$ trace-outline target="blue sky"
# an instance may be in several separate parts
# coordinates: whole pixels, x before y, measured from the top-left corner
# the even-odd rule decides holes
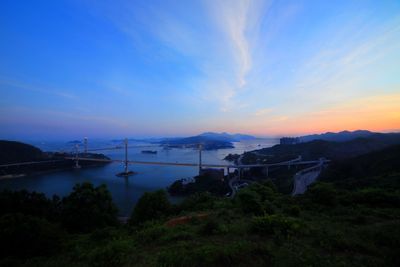
[[[347,129],[367,129],[383,131],[398,131],[400,127],[400,0],[325,1],[264,1],[260,0],[148,1],[28,1],[8,0],[0,2],[0,138],[19,139],[142,136],[167,136],[195,134],[204,131],[219,131],[240,132],[261,135],[299,134]]]

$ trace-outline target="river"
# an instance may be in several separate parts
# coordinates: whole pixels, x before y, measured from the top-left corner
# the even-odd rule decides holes
[[[95,185],[106,184],[112,195],[113,200],[118,207],[120,216],[129,216],[136,202],[144,192],[153,191],[159,189],[164,189],[177,179],[192,177],[198,175],[198,167],[130,165],[128,169],[138,173],[128,178],[117,177],[115,174],[123,170],[123,165],[118,163],[112,163],[105,166],[53,172],[27,176],[17,178],[0,180],[0,190],[6,189],[15,190],[26,189],[30,191],[42,192],[50,197],[55,194],[62,196],[69,194],[76,183],[80,183],[88,181]],[[128,145],[136,147],[129,148],[128,155],[129,160],[146,161],[158,161],[186,163],[198,163],[198,151],[193,149],[185,149],[175,148],[166,150],[161,147],[146,143],[132,142]],[[211,164],[228,163],[222,159],[230,153],[241,153],[274,145],[279,141],[275,139],[257,139],[233,143],[235,148],[223,149],[202,152],[202,162]],[[64,142],[52,142],[48,143],[40,142],[28,142],[46,151],[72,151],[71,144]],[[116,150],[101,151],[100,152],[113,159],[124,159],[124,149]],[[89,141],[89,149],[115,146],[115,142],[107,141]],[[145,154],[141,152],[143,150],[156,150],[158,154]],[[172,202],[179,201],[179,198],[170,197]]]

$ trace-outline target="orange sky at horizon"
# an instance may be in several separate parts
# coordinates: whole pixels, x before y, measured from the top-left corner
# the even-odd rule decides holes
[[[257,116],[248,119],[245,125],[234,125],[229,129],[217,127],[213,129],[216,131],[222,131],[246,133],[261,136],[269,136],[273,135],[277,136],[288,135],[296,136],[298,135],[322,133],[327,132],[337,132],[345,130],[353,131],[356,130],[366,130],[380,132],[400,132],[400,93],[392,93],[394,94],[378,95],[349,101],[336,106],[328,107],[322,111],[303,113],[290,116],[273,116],[268,113],[263,117]]]

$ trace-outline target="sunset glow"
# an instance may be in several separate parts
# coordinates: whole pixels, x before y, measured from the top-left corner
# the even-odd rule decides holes
[[[248,133],[263,136],[293,135],[319,132],[364,129],[383,132],[400,131],[400,1],[389,0],[379,1],[275,1],[264,0],[145,1],[7,1],[0,3],[0,33],[2,37],[0,44],[0,138],[59,138],[135,136],[179,136],[208,131],[222,131]]]

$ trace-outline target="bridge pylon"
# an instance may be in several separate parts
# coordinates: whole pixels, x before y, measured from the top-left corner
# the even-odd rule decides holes
[[[200,143],[198,148],[199,152],[199,175],[201,175],[202,167],[202,151],[203,145],[201,144]]]
[[[74,168],[76,169],[80,169],[82,167],[79,164],[79,145],[77,144],[75,144],[75,164]]]
[[[117,174],[116,175],[120,177],[127,177],[134,174],[134,172],[133,171],[129,171],[128,168],[129,161],[128,158],[128,140],[126,137],[124,141],[125,152],[124,169],[124,171]]]

